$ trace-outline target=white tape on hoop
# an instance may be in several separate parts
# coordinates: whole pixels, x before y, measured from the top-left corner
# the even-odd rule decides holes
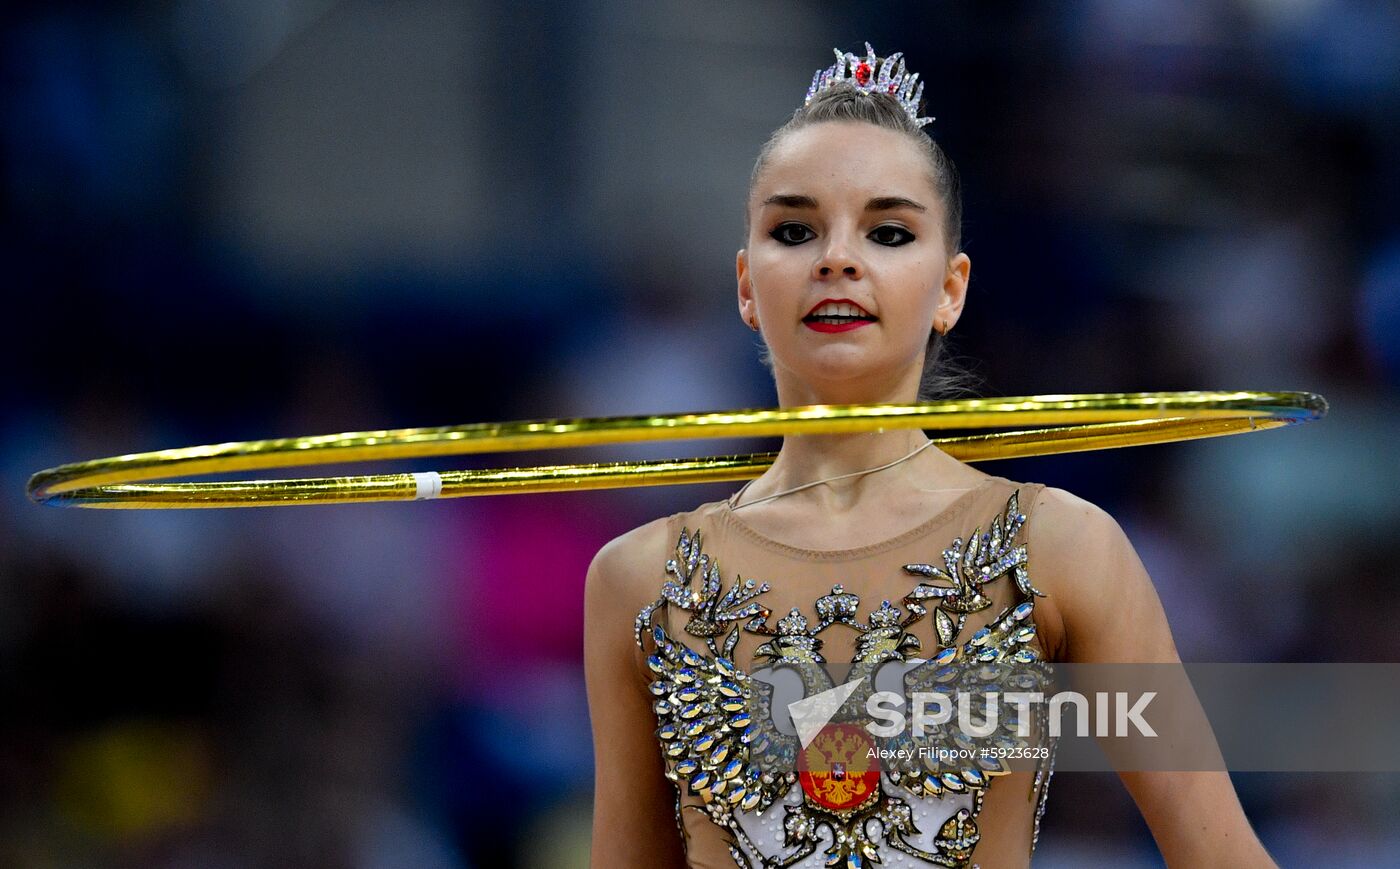
[[[434,499],[440,496],[442,489],[442,479],[439,472],[416,472],[412,474],[416,483],[416,491],[414,500]]]

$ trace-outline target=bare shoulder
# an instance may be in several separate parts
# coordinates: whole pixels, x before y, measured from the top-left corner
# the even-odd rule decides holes
[[[613,674],[627,672],[630,666],[642,666],[638,661],[638,616],[658,599],[664,579],[668,517],[661,517],[636,527],[613,538],[603,545],[594,556],[587,570],[584,592],[584,624],[585,670],[594,682],[605,681]]]
[[[1042,558],[1058,554],[1085,557],[1110,547],[1127,545],[1126,536],[1120,524],[1109,512],[1097,504],[1065,489],[1046,485],[1036,496],[1030,515],[1032,534]]]
[[[1037,495],[1028,540],[1033,584],[1047,594],[1046,602],[1053,614],[1059,660],[1089,662],[1144,662],[1177,660],[1177,654],[1155,586],[1132,542],[1116,518],[1098,504],[1060,488],[1047,486]]]
[[[1041,489],[1035,500],[1034,514],[1042,524],[1072,524],[1086,520],[1100,522],[1113,519],[1108,512],[1095,503],[1063,488],[1047,485]]]
[[[668,538],[668,517],[663,516],[626,531],[605,543],[594,556],[588,570],[586,593],[590,596],[603,595],[620,603],[642,605],[655,599],[661,582],[665,563],[674,545]]]
[[[1105,578],[1100,569],[1111,541],[1123,534],[1115,519],[1099,505],[1063,488],[1045,485],[1036,495],[1030,509],[1022,509],[1028,516],[1028,564],[1032,584],[1047,596],[1036,604],[1042,615],[1037,619],[1042,630],[1044,646],[1052,661],[1066,661],[1071,656],[1070,641],[1077,615],[1083,611],[1085,601],[1109,599],[1103,586]]]

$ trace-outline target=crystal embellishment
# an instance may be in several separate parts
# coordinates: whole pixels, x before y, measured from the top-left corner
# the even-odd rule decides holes
[[[1008,665],[1020,665],[1019,676],[1036,679],[1047,664],[1035,644],[1034,599],[1046,596],[1029,582],[1027,544],[1014,542],[1025,520],[1014,491],[986,534],[979,528],[942,551],[943,564],[915,563],[902,565],[917,584],[899,599],[884,599],[861,621],[861,598],[840,583],[814,601],[815,619],[796,607],[770,623],[776,611],[763,603],[770,585],[739,577],[727,586],[717,559],[703,551],[703,531],[682,527],[657,599],[638,612],[633,631],[645,654],[666,778],[674,784],[676,826],[689,851],[689,834],[682,812],[700,813],[722,831],[726,848],[740,869],[801,869],[813,865],[856,867],[906,863],[968,869],[980,835],[978,820],[987,790],[1011,768],[1001,757],[974,751],[987,743],[1010,750],[1026,744],[1010,736],[1019,722],[1009,708],[997,711],[1002,724],[979,743],[954,727],[877,737],[855,724],[873,689],[875,671],[884,663],[927,659],[904,673],[906,690],[982,693],[1005,681]],[[830,691],[837,685],[822,653],[824,633],[839,626],[856,632],[854,656],[844,679],[858,685],[808,746],[775,725],[773,687],[757,672],[780,667],[798,676],[805,698]],[[1013,578],[1018,597],[988,623],[962,638],[966,617],[994,605],[984,588],[1003,577]],[[1052,739],[1049,756],[1038,764],[1030,795],[1036,802],[1030,848],[1035,849],[1054,758]],[[914,630],[933,610],[938,645],[924,653]],[[735,660],[739,633],[762,637],[747,668]],[[1037,709],[1033,729],[1043,733],[1045,721]],[[916,809],[935,823],[931,829],[916,819]],[[679,637],[681,630],[695,640],[696,649]],[[886,761],[869,761],[871,747]]]
[[[858,91],[869,95],[878,92],[891,94],[919,128],[933,121],[934,117],[918,117],[919,105],[925,84],[918,81],[919,74],[906,71],[902,51],[892,54],[880,61],[870,43],[865,42],[865,57],[833,48],[837,60],[831,66],[815,72],[804,101],[804,106],[808,105],[820,94],[836,84],[848,83]]]

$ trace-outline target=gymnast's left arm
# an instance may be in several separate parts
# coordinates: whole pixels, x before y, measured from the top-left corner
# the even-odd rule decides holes
[[[1065,490],[1046,486],[1036,498],[1027,545],[1032,582],[1048,595],[1054,614],[1052,622],[1059,636],[1052,638],[1053,659],[1065,663],[1180,663],[1180,658],[1155,586],[1128,537],[1114,518],[1100,507]],[[1277,867],[1250,825],[1226,770],[1196,771],[1120,770],[1119,776],[1141,812],[1168,867]],[[1204,722],[1193,692],[1188,700]]]

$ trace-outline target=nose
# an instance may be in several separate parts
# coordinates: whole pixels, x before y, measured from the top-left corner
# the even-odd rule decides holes
[[[859,257],[855,255],[846,233],[837,230],[829,236],[821,255],[814,265],[813,277],[817,279],[827,279],[837,275],[855,279],[864,278],[864,267]]]

